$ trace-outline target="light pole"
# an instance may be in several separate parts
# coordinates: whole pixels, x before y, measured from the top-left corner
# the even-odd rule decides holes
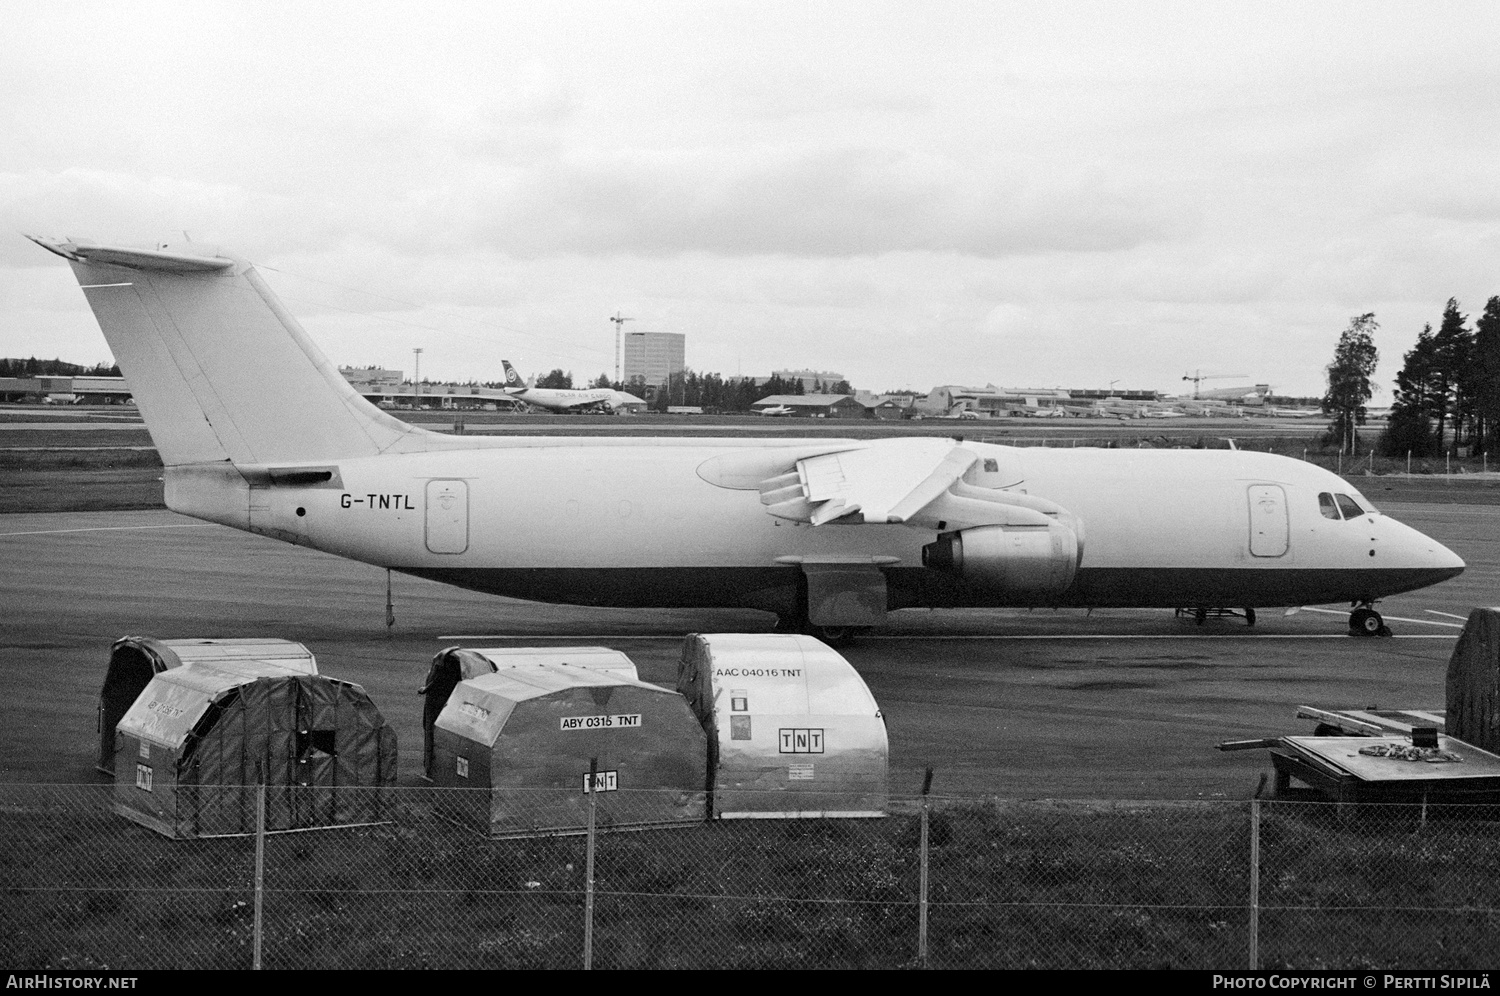
[[[420,356],[423,350],[420,346],[413,349],[415,360],[415,366],[413,382],[413,411],[419,407],[420,379]]]
[[[615,383],[623,386],[621,369],[622,347],[622,335],[623,323],[634,319],[617,312],[616,316],[612,316],[609,320],[615,324],[616,331],[615,340]]]

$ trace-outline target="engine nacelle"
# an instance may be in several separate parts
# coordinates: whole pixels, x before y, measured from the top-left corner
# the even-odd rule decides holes
[[[1078,534],[1069,525],[1055,521],[1043,526],[980,526],[940,534],[934,542],[922,548],[922,562],[925,567],[953,572],[974,583],[998,590],[1048,594],[1061,593],[1072,584],[1078,568],[1080,549]]]

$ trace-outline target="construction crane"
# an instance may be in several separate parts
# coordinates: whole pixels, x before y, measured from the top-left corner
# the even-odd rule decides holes
[[[1247,374],[1215,374],[1203,375],[1199,369],[1192,374],[1185,374],[1181,380],[1194,382],[1194,399],[1199,398],[1199,385],[1202,380],[1221,379],[1248,378]]]
[[[623,324],[634,319],[617,312],[616,316],[612,316],[609,320],[615,324],[616,331],[615,340],[615,372],[614,380],[616,385],[620,385],[622,381],[621,366]]]

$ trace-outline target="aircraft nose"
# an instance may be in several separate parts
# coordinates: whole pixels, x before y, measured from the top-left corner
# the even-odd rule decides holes
[[[1434,569],[1442,571],[1444,579],[1458,576],[1465,570],[1466,564],[1458,555],[1440,543],[1429,540],[1432,548],[1429,553]]]
[[[1407,527],[1410,531],[1410,542],[1419,567],[1433,576],[1432,584],[1458,576],[1465,570],[1466,564],[1458,555],[1441,543],[1417,530]]]

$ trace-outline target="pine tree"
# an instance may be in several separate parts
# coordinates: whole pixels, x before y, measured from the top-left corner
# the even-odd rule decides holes
[[[1372,312],[1351,318],[1349,326],[1341,335],[1332,361],[1326,369],[1328,387],[1322,399],[1322,411],[1332,417],[1328,435],[1329,441],[1335,441],[1347,452],[1354,453],[1358,447],[1357,426],[1366,423],[1366,404],[1373,394],[1372,377],[1378,362],[1378,352],[1373,341],[1373,334],[1379,327]]]
[[[1391,415],[1381,439],[1381,450],[1392,457],[1405,454],[1429,455],[1435,443],[1432,426],[1435,357],[1434,334],[1429,323],[1419,334],[1417,344],[1403,356],[1403,368],[1397,375]]]
[[[1464,388],[1469,380],[1467,369],[1473,347],[1474,333],[1465,326],[1467,317],[1459,313],[1457,300],[1450,298],[1445,308],[1440,328],[1433,338],[1433,365],[1431,381],[1431,402],[1437,423],[1435,435],[1439,453],[1446,448],[1446,428],[1451,418],[1454,430],[1453,437],[1456,444],[1461,432],[1466,400]]]
[[[1476,448],[1482,452],[1500,430],[1500,297],[1493,296],[1487,301],[1483,314],[1476,322],[1472,361],[1468,368],[1472,371],[1471,388],[1474,414],[1473,433]]]

